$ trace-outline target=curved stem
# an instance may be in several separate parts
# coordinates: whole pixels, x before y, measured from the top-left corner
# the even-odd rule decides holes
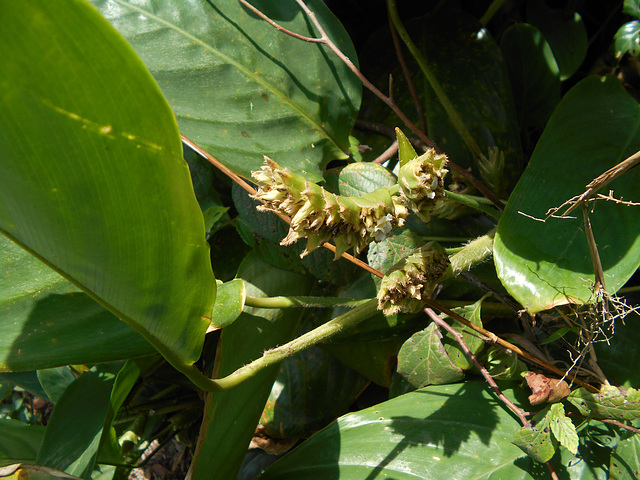
[[[461,194],[445,190],[445,194],[447,198],[451,200],[470,207],[480,211],[498,220],[499,220],[501,215],[500,211],[488,206],[483,202],[484,198]]]
[[[224,390],[231,388],[250,378],[263,369],[279,362],[305,349],[318,344],[347,329],[356,325],[377,313],[377,299],[372,299],[350,311],[279,347],[266,351],[262,357],[240,368],[228,376],[211,381]]]
[[[268,297],[255,297],[247,296],[245,300],[245,305],[257,308],[263,308],[272,309],[316,307],[317,308],[328,308],[341,306],[354,307],[367,303],[370,299],[337,298],[333,297],[288,296]]]

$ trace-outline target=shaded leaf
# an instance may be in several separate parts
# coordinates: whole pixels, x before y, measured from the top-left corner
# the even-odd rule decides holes
[[[195,199],[187,165],[182,158],[181,140],[173,114],[150,74],[128,44],[92,6],[76,0],[61,9],[50,3],[19,3],[3,11],[7,27],[0,32],[0,49],[6,52],[0,82],[14,86],[3,95],[0,111],[0,231],[47,263],[136,330],[178,366],[190,365],[199,357],[215,296],[215,282],[212,275],[202,216]]]
[[[610,480],[623,480],[629,478],[640,478],[640,436],[636,434],[620,442],[611,456],[610,475]]]
[[[72,475],[87,479],[90,478],[101,441],[103,429],[108,412],[110,395],[114,380],[113,375],[91,371],[85,373],[76,379],[65,391],[53,411],[45,433],[41,447],[36,458],[37,464],[63,471]],[[68,432],[73,432],[72,437]]]
[[[623,13],[633,16],[640,19],[640,2],[637,0],[624,0],[623,7]]]
[[[548,43],[538,28],[528,24],[518,23],[508,28],[503,35],[500,42],[500,46],[504,56],[508,71],[515,104],[521,126],[544,126],[556,105],[560,100],[560,80],[558,66]]]
[[[531,313],[567,303],[584,303],[591,298],[594,279],[592,262],[583,230],[581,215],[573,219],[549,218],[545,223],[534,219],[544,219],[549,208],[558,207],[568,199],[583,192],[587,183],[640,148],[640,105],[625,92],[617,79],[610,77],[589,77],[576,85],[564,97],[554,112],[533,153],[529,166],[518,183],[501,217],[494,243],[494,257],[498,276],[509,293]],[[605,275],[607,291],[613,293],[624,284],[640,264],[640,209],[599,202],[590,217]],[[617,198],[637,198],[637,186],[640,181],[640,170],[633,169],[607,186],[614,191]]]
[[[31,370],[85,362],[94,363],[151,354],[156,351],[139,334],[41,261],[5,237],[0,235],[0,284],[0,370]]]
[[[448,355],[442,343],[442,335],[435,323],[431,323],[425,330],[416,333],[404,343],[398,355],[398,362],[397,371],[413,389],[421,388],[428,385],[437,385],[457,382],[465,378],[462,369],[454,364]]]
[[[488,157],[490,149],[496,149],[505,156],[505,170],[500,179],[503,185],[496,185],[496,190],[501,191],[510,187],[521,173],[523,162],[517,119],[506,69],[501,51],[487,30],[474,18],[463,12],[441,9],[438,14],[430,15],[421,23],[422,43],[421,48],[432,74],[437,79],[483,154]],[[431,88],[427,88],[426,110],[429,135],[454,162],[465,167],[476,166],[475,157],[453,125]]]
[[[333,158],[347,158],[348,136],[360,104],[361,84],[342,62],[323,46],[302,42],[281,33],[236,2],[222,0],[185,2],[178,0],[165,2],[114,0],[94,0],[94,4],[130,42],[154,76],[175,111],[182,132],[236,172],[249,176],[251,170],[258,170],[263,162],[263,155],[268,155],[280,164],[319,182],[323,168]],[[284,27],[301,34],[315,36],[312,26],[295,2],[255,1],[251,3]],[[355,51],[344,29],[321,1],[312,1],[308,4],[330,36],[351,59],[356,60]]]
[[[295,438],[307,437],[346,412],[364,388],[368,385],[369,381],[337,360],[319,347],[312,347],[285,360],[274,384],[259,422],[265,429],[268,435],[274,438]]]
[[[44,435],[45,427],[37,425],[29,425],[18,420],[0,419],[0,467],[18,463],[34,463],[35,459]]]
[[[368,264],[377,269],[385,273],[398,262],[412,254],[417,249],[426,243],[424,238],[408,229],[397,230],[390,236],[380,242],[375,242],[370,245],[368,250],[367,257]]]
[[[550,45],[559,68],[561,80],[565,80],[574,74],[583,62],[587,53],[588,41],[586,28],[581,17],[577,12],[567,11],[562,8],[549,8],[545,2],[527,1],[527,22],[538,27]]]
[[[595,418],[623,420],[634,420],[640,418],[640,391],[632,388],[620,388],[612,386],[602,386],[600,393],[593,393],[583,388],[576,389],[567,399],[584,415]]]
[[[55,368],[38,370],[37,375],[39,381],[42,387],[46,392],[48,397],[53,404],[57,403],[63,393],[66,389],[76,378],[76,377],[67,366],[64,366]]]

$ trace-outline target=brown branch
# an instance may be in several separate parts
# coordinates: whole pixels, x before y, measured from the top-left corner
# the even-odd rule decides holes
[[[181,134],[182,141],[192,149],[203,157],[222,172],[225,174],[251,195],[257,194],[256,190],[237,174],[224,165],[214,157],[185,136]],[[371,273],[381,278],[385,275],[361,260],[347,253],[343,253],[341,257],[353,263]],[[288,224],[292,221],[287,215],[276,213],[280,218]],[[322,245],[334,253],[336,252],[336,247],[328,242]]]
[[[483,365],[479,361],[466,344],[461,333],[457,331],[446,322],[439,317],[431,308],[425,308],[424,311],[432,319],[435,324],[444,329],[451,334],[467,356],[474,364],[482,374],[486,381],[503,403],[509,407],[520,420],[525,427],[528,423],[526,416],[530,413],[524,411],[518,407],[502,393],[494,380]]]
[[[490,342],[498,344],[510,351],[514,352],[526,359],[542,367],[559,375],[568,377],[578,385],[583,387],[594,393],[598,393],[598,389],[587,383],[579,379],[574,375],[564,371],[539,359],[518,347],[504,340],[493,333],[473,323],[445,307],[435,300],[422,298],[424,302],[431,307],[434,308],[475,331],[487,338]]]

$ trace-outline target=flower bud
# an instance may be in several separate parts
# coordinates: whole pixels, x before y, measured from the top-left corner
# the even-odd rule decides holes
[[[439,202],[444,196],[444,183],[443,179],[448,170],[444,168],[447,161],[446,155],[436,153],[434,149],[430,149],[424,154],[406,163],[399,171],[398,180],[402,199],[408,207],[422,219],[428,221],[432,210],[437,206]]]

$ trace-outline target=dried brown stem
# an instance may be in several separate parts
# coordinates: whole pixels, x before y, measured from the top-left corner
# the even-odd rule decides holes
[[[425,308],[425,313],[440,327],[444,329],[451,334],[467,356],[475,365],[501,401],[517,415],[523,425],[527,425],[528,421],[526,417],[528,413],[518,407],[504,395],[484,366],[480,363],[476,357],[471,351],[464,340],[463,336],[446,322],[439,317],[431,308]]]
[[[578,385],[583,387],[594,393],[598,393],[598,389],[587,383],[577,378],[573,375],[543,361],[539,359],[518,347],[504,340],[493,333],[473,323],[440,304],[436,300],[422,298],[424,302],[431,307],[434,308],[484,336],[491,342],[500,345],[508,350],[516,353],[527,360],[540,366],[561,376],[565,376],[573,381]]]

